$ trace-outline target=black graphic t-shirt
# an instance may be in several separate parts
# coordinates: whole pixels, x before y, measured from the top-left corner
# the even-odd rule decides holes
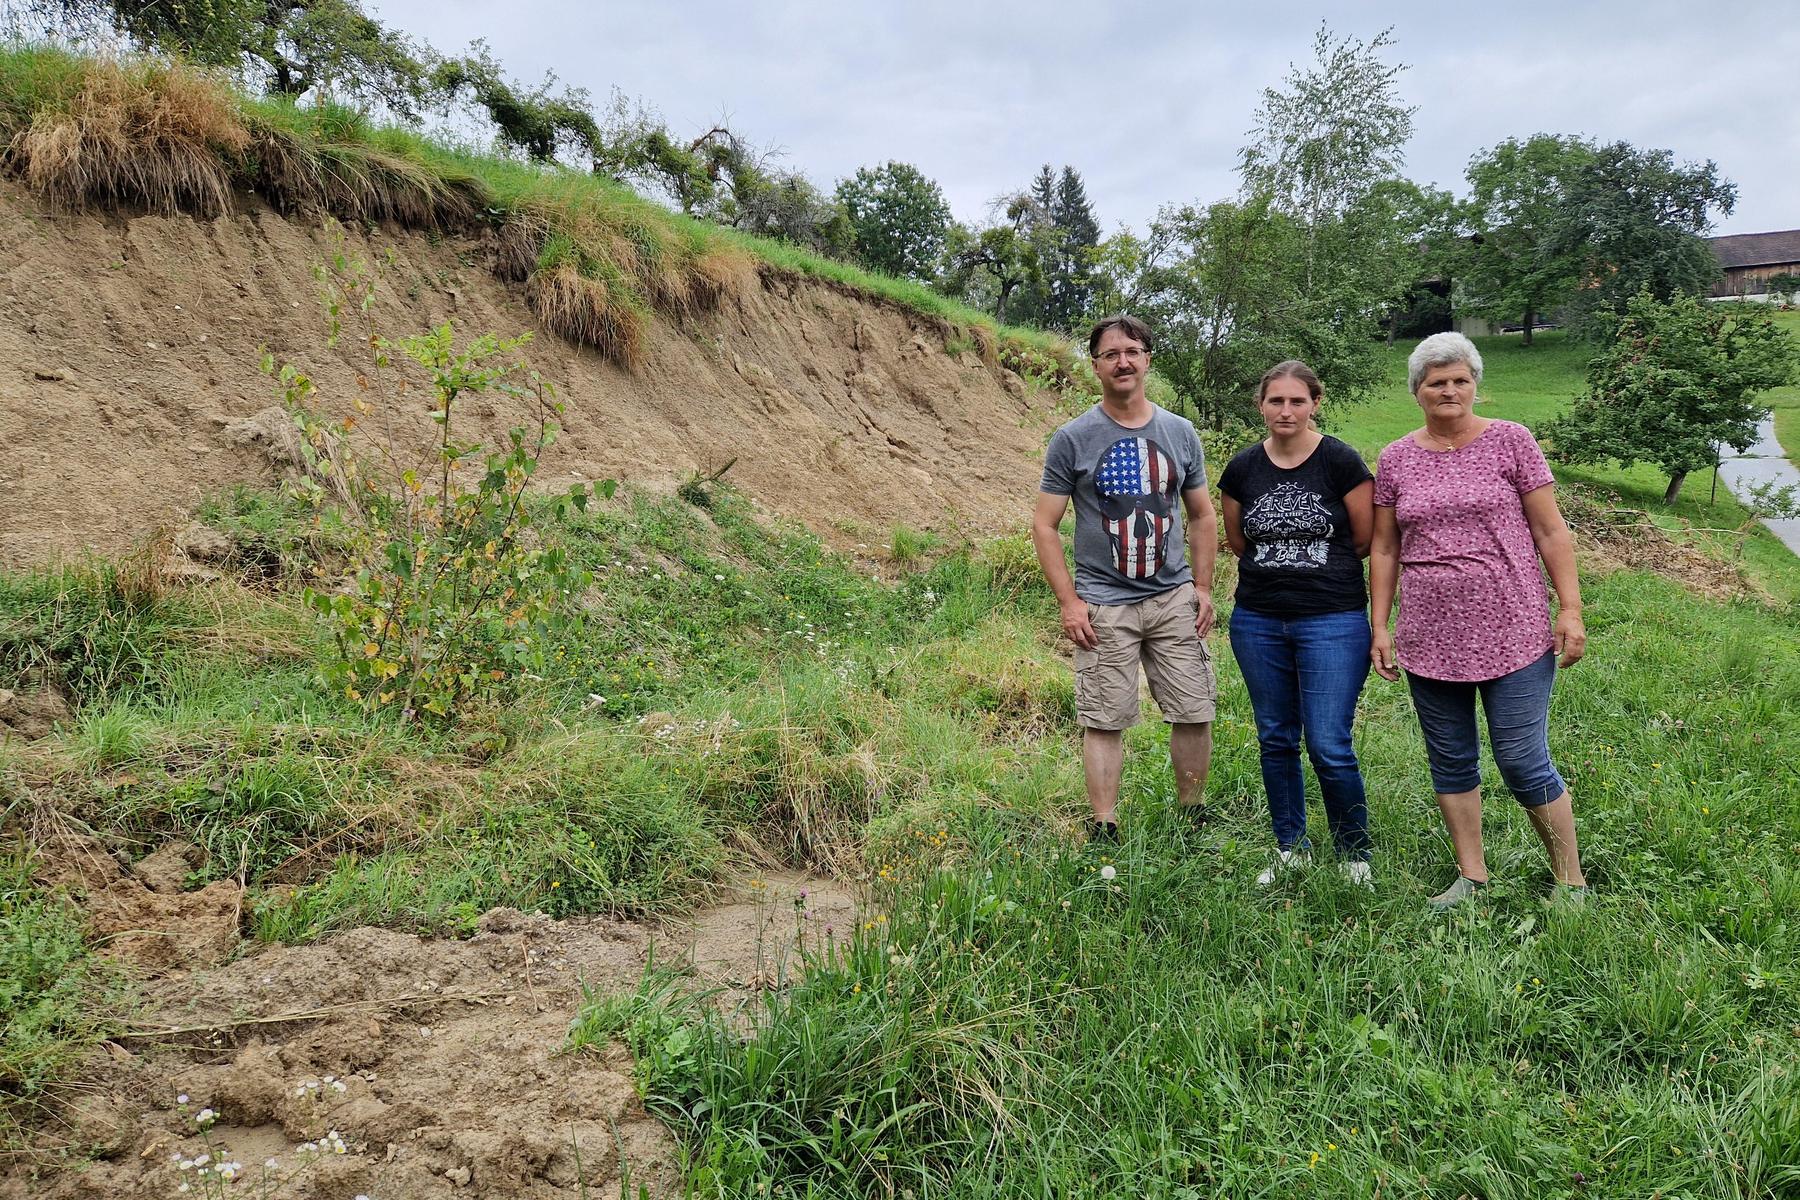
[[[1220,490],[1240,504],[1247,551],[1240,560],[1236,602],[1251,610],[1273,616],[1305,616],[1362,609],[1367,598],[1361,561],[1354,547],[1344,496],[1373,477],[1360,456],[1343,442],[1326,435],[1311,455],[1297,467],[1285,470],[1272,462],[1260,441],[1236,454],[1219,478]]]

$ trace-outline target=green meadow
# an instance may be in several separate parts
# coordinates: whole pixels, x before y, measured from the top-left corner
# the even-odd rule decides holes
[[[1800,385],[1773,390],[1764,398],[1772,410],[1777,438],[1790,461],[1800,465]],[[1783,311],[1776,314],[1777,321],[1791,332],[1800,333],[1800,311]]]
[[[809,929],[807,971],[732,1018],[682,976],[652,971],[635,995],[595,997],[570,1035],[575,1052],[618,1036],[631,1048],[646,1101],[680,1137],[690,1195],[709,1197],[1757,1197],[1800,1196],[1800,631],[1800,562],[1759,534],[1744,561],[1764,599],[1706,600],[1673,579],[1628,570],[1584,578],[1591,650],[1558,684],[1551,744],[1572,785],[1592,898],[1551,909],[1543,851],[1491,772],[1486,833],[1495,884],[1480,904],[1443,919],[1423,905],[1454,871],[1404,688],[1371,678],[1358,725],[1377,851],[1373,892],[1350,886],[1327,863],[1262,890],[1252,882],[1270,852],[1250,710],[1223,638],[1214,640],[1223,699],[1210,797],[1217,820],[1198,831],[1171,812],[1165,731],[1153,718],[1129,735],[1122,844],[1104,855],[1078,845],[1081,796],[1071,682],[1049,598],[1023,536],[971,545],[893,529],[883,558],[851,561],[720,489],[668,498],[625,492],[574,517],[559,537],[594,580],[590,619],[565,633],[518,701],[435,728],[374,717],[317,678],[333,647],[298,597],[297,580],[340,551],[287,500],[246,491],[214,498],[203,515],[264,569],[254,582],[147,588],[125,563],[0,577],[0,666],[9,681],[54,669],[76,700],[75,718],[46,741],[3,750],[10,850],[0,877],[0,1078],[13,1137],[28,1138],[42,1100],[130,1010],[65,900],[32,882],[29,831],[53,818],[83,824],[137,855],[179,835],[208,850],[204,875],[246,877],[245,932],[265,942],[305,942],[363,923],[459,937],[488,906],[645,917],[680,910],[739,872],[742,845],[867,882],[869,905],[857,928]],[[1487,342],[1486,412],[1533,424],[1580,389],[1581,351],[1551,332],[1529,351],[1502,337]],[[1390,397],[1333,417],[1333,430],[1370,454],[1415,423],[1398,352]],[[1666,524],[1732,527],[1737,509],[1697,475]],[[1656,512],[1653,472],[1593,470],[1563,476]]]

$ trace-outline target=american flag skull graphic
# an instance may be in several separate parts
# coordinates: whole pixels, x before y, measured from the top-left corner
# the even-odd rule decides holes
[[[1140,437],[1118,439],[1104,452],[1094,478],[1104,525],[1113,550],[1115,566],[1127,578],[1142,579],[1154,576],[1162,567],[1173,522],[1173,505],[1176,486],[1174,462],[1152,439]]]

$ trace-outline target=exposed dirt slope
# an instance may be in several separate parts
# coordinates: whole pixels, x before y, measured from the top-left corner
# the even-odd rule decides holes
[[[681,1194],[674,1142],[639,1101],[628,1053],[616,1042],[602,1054],[561,1051],[584,984],[602,995],[632,991],[649,960],[686,968],[727,1006],[793,978],[797,940],[824,941],[827,922],[847,930],[857,911],[850,893],[827,880],[785,875],[763,880],[688,920],[653,926],[599,919],[558,921],[505,909],[490,911],[467,941],[429,941],[389,930],[356,928],[315,945],[261,947],[220,967],[150,969],[135,1029],[93,1057],[36,1136],[36,1154],[0,1165],[0,1200],[164,1200],[195,1175],[180,1165],[208,1151],[193,1122],[204,1106],[219,1117],[210,1131],[215,1158],[244,1164],[246,1175],[232,1190],[255,1193],[271,1158],[272,1194],[291,1200],[419,1200],[459,1196],[536,1200],[618,1197],[623,1182],[656,1196]],[[95,887],[118,871],[104,850],[68,845],[50,854]],[[155,934],[187,942],[203,930],[172,908],[146,915]]]
[[[274,478],[254,417],[277,400],[257,365],[263,345],[309,370],[320,383],[325,410],[347,414],[356,376],[347,350],[326,351],[312,270],[336,245],[317,222],[287,219],[247,195],[223,218],[53,214],[12,181],[0,185],[0,430],[0,564],[36,563],[88,549],[118,554],[160,526],[177,527],[199,497],[228,483]],[[548,481],[609,476],[660,487],[738,459],[728,478],[767,506],[828,534],[883,533],[896,521],[929,529],[957,519],[975,531],[1018,527],[1035,484],[1048,417],[1048,401],[973,352],[946,353],[946,330],[933,319],[846,295],[821,282],[763,270],[713,312],[682,327],[654,321],[644,370],[631,375],[552,335],[539,332],[530,355],[568,403],[564,437],[543,467]],[[395,253],[378,313],[384,332],[396,337],[451,318],[466,333],[537,329],[520,293],[491,274],[487,242],[382,230],[349,232],[347,249],[371,260]],[[522,416],[504,397],[480,401],[471,415],[489,441]],[[434,430],[417,398],[384,431],[423,448]]]

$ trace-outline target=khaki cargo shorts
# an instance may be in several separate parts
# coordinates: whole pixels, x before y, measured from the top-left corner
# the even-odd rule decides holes
[[[1161,595],[1127,605],[1089,605],[1089,619],[1099,642],[1095,650],[1075,648],[1077,724],[1099,730],[1121,730],[1136,724],[1140,718],[1139,662],[1165,721],[1172,723],[1210,723],[1215,719],[1217,694],[1214,670],[1209,651],[1195,629],[1197,602],[1194,587],[1190,582]]]

